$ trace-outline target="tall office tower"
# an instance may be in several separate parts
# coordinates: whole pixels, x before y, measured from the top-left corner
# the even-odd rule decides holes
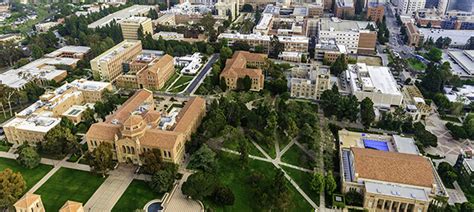
[[[404,15],[413,15],[417,10],[425,8],[426,0],[402,0],[399,2],[398,9],[399,14]]]
[[[218,15],[222,17],[227,17],[230,15],[233,21],[239,14],[239,0],[219,0],[215,5]]]
[[[437,10],[439,14],[445,14],[448,8],[448,7],[450,0],[439,0],[437,7]]]

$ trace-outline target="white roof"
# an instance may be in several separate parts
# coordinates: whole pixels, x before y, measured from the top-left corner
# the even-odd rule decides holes
[[[452,41],[450,45],[465,45],[469,38],[474,34],[474,30],[453,30],[437,29],[423,28],[419,28],[419,31],[423,33],[424,35],[424,39],[426,40],[430,37],[435,41],[440,37],[449,37]]]
[[[14,127],[18,129],[23,130],[39,132],[45,133],[47,132],[60,123],[61,119],[60,118],[56,118],[41,116],[30,116],[32,117],[24,118],[19,118],[17,117],[13,119],[4,125],[3,127]]]
[[[130,7],[129,7],[108,15],[88,25],[88,28],[93,28],[102,27],[108,24],[114,20],[118,21],[119,20],[129,17],[134,16],[148,12],[150,9],[154,9],[154,6],[148,5],[134,5]]]
[[[349,72],[346,73],[347,77],[351,80],[351,84],[353,91],[357,91],[362,89],[358,85],[357,81],[361,81],[366,86],[374,87],[377,90],[373,92],[378,92],[386,94],[398,95],[402,95],[393,76],[391,74],[388,67],[378,66],[368,66],[364,63],[359,63],[355,64],[349,64],[348,67]],[[364,72],[368,73],[368,76],[358,78],[358,72]]]
[[[417,147],[413,138],[407,137],[402,137],[398,135],[393,135],[393,140],[395,144],[395,148],[397,149],[397,152],[409,154],[412,154],[419,155],[420,153]]]
[[[227,39],[234,39],[249,40],[253,40],[270,41],[271,36],[267,35],[262,35],[258,33],[250,34],[230,33],[222,33],[217,37],[220,39],[226,38]],[[309,38],[305,36],[300,36],[295,35],[291,36],[278,36],[280,42],[285,42],[290,43],[288,42],[301,43],[307,43],[309,42]]]
[[[0,83],[16,89],[23,87],[27,83],[37,78],[47,80],[52,80],[68,71],[57,69],[54,65],[67,65],[69,66],[77,63],[80,59],[66,58],[42,58],[31,62],[17,69],[13,69],[1,74],[0,75]]]
[[[72,53],[81,54],[85,54],[89,52],[91,48],[86,46],[65,46],[63,47],[45,55],[45,57],[56,57],[59,55],[60,55],[65,52]]]
[[[259,30],[263,30],[268,29],[270,23],[273,16],[273,14],[269,13],[264,13],[262,17],[256,26],[256,29]]]
[[[402,186],[391,184],[380,183],[369,181],[365,181],[365,190],[368,192],[378,194],[395,197],[400,198],[405,198],[414,200],[427,201],[429,200],[426,190],[419,188],[414,187]]]
[[[448,52],[448,55],[460,65],[460,67],[470,74],[474,74],[474,62],[472,58],[473,58],[474,50],[470,50],[458,51],[453,50]]]
[[[136,44],[139,43],[141,44],[141,41],[137,40],[125,40],[113,47],[108,50],[95,58],[92,60],[104,61],[108,61],[115,57],[116,55],[123,54],[126,49],[131,48]]]

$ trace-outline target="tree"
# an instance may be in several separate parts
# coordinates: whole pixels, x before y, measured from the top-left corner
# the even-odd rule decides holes
[[[76,151],[79,145],[76,138],[72,133],[70,129],[59,125],[55,127],[46,133],[45,137],[45,141],[40,144],[40,151],[50,155],[61,156],[66,154],[71,153]]]
[[[311,189],[319,194],[319,193],[323,192],[324,188],[325,188],[324,183],[324,176],[320,173],[319,172],[315,172],[313,175],[313,176],[310,183]]]
[[[325,191],[327,195],[332,196],[333,192],[336,190],[337,186],[337,184],[331,171],[329,171],[326,176],[324,181],[325,183]]]
[[[301,58],[301,62],[304,63],[308,62],[307,61],[307,57],[306,54],[302,54]]]
[[[249,4],[244,4],[242,8],[242,12],[253,12],[253,6]]]
[[[338,57],[332,65],[330,66],[330,70],[331,74],[338,76],[343,72],[346,70],[347,70],[348,66],[345,54],[342,54],[338,56]]]
[[[232,49],[226,46],[223,46],[220,50],[220,58],[221,66],[226,64],[226,60],[231,57],[233,52],[232,53]]]
[[[19,147],[17,151],[18,156],[17,158],[17,162],[22,165],[22,166],[27,168],[30,169],[37,167],[39,164],[41,159],[40,155],[36,152],[35,148],[26,143]]]
[[[154,150],[144,152],[143,155],[143,159],[144,163],[143,168],[145,173],[149,174],[153,174],[160,170],[162,168],[163,164],[163,163],[160,150],[158,149],[152,149]]]
[[[201,170],[205,172],[211,172],[215,170],[216,166],[216,153],[209,148],[206,144],[203,144],[191,157],[190,159],[189,166],[191,169],[197,169]]]
[[[246,166],[248,163],[248,140],[244,138],[243,139],[239,139],[239,147],[238,145],[240,156],[239,158],[243,166]]]
[[[442,58],[442,51],[440,49],[436,48],[431,48],[425,56],[430,60],[435,62],[439,62]]]
[[[154,191],[158,193],[163,193],[169,191],[172,187],[175,179],[175,175],[176,174],[169,170],[164,169],[166,170],[159,170],[153,174],[153,175],[150,182],[150,186],[153,190]]]
[[[251,88],[252,84],[252,80],[247,74],[243,79],[242,83],[243,85],[243,90],[245,91],[249,91]]]
[[[215,188],[216,185],[215,178],[213,175],[201,172],[198,172],[188,177],[187,181],[183,183],[182,188],[182,193],[187,196],[189,196],[194,199],[197,200],[202,200],[206,197],[210,196],[213,192]]]
[[[113,158],[112,145],[108,143],[103,142],[89,154],[88,155],[87,157],[89,164],[94,172],[99,173],[100,173],[104,178],[108,171],[109,170],[113,168]]]
[[[221,90],[225,92],[226,91],[228,87],[226,81],[224,77],[221,77],[221,79],[219,85],[221,89]]]
[[[34,59],[38,59],[42,57],[44,54],[44,53],[41,47],[35,44],[31,45],[31,55]]]
[[[446,162],[441,162],[438,166],[438,170],[437,168],[438,173],[444,184],[451,187],[455,180],[456,181],[458,177],[458,176],[455,169],[448,163]]]
[[[270,58],[274,58],[276,59],[284,49],[284,45],[280,42],[278,37],[275,34],[270,40],[270,49],[269,56]]]
[[[25,181],[22,176],[20,172],[15,173],[10,169],[8,168],[0,172],[0,208],[7,208],[12,206],[24,193],[27,187]]]
[[[369,128],[372,122],[374,121],[375,117],[375,113],[373,107],[373,103],[371,99],[367,97],[361,101],[360,106],[360,110],[361,120],[363,124],[366,128]]]
[[[276,210],[282,210],[286,209],[290,202],[290,198],[287,185],[287,180],[285,179],[283,171],[279,168],[276,173],[270,188],[270,194],[273,206]]]
[[[366,1],[360,0],[355,0],[355,14],[359,15],[362,13],[364,6],[364,2]]]
[[[233,205],[235,200],[234,194],[233,193],[231,189],[227,186],[217,186],[213,193],[213,199],[215,203],[222,206],[229,205]]]

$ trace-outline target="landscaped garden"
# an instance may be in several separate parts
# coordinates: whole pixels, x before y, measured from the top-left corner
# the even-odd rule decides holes
[[[282,167],[285,171],[298,185],[316,204],[319,204],[320,200],[320,195],[313,190],[312,191],[311,186],[310,184],[313,177],[312,173],[305,172],[291,168],[287,167]]]
[[[139,180],[134,180],[128,187],[127,189],[118,201],[112,210],[114,212],[130,211],[134,211],[137,209],[142,209],[145,205],[147,203],[151,200],[156,199],[161,199],[164,194],[158,194],[152,191],[147,182]]]
[[[214,205],[211,201],[204,201],[206,207],[211,208],[215,211],[254,211],[260,203],[255,201],[253,188],[249,182],[249,177],[255,172],[261,173],[267,181],[271,181],[274,177],[277,171],[275,167],[271,163],[257,160],[250,159],[247,168],[242,168],[239,160],[239,156],[226,153],[221,153],[218,159],[218,171],[217,177],[220,181],[223,184],[230,187],[235,197],[235,201],[233,205],[223,207]],[[311,211],[312,209],[311,205],[299,194],[293,186],[288,183],[289,199],[289,205],[287,208],[291,211]]]
[[[93,173],[65,168],[60,168],[48,181],[39,188],[35,193],[40,195],[45,206],[46,211],[58,211],[64,203],[68,200],[76,201],[85,204],[104,181],[105,179],[98,175],[94,175]]]
[[[32,187],[51,170],[53,167],[48,165],[40,164],[38,167],[31,169],[26,168],[22,166],[16,161],[12,159],[0,158],[0,170],[4,170],[8,168],[15,172],[19,172],[22,174],[23,178],[25,181],[27,186],[27,190],[28,190]]]
[[[281,161],[286,163],[308,169],[312,169],[311,162],[308,155],[295,144],[289,148],[283,155],[281,158]],[[284,147],[280,147],[281,150]]]
[[[173,84],[169,91],[175,93],[177,93],[183,91],[192,80],[195,77],[193,76],[181,75],[179,79]]]
[[[409,66],[415,70],[420,71],[424,70],[428,67],[425,64],[418,60],[413,58],[410,58],[406,61],[408,61]]]
[[[0,151],[8,152],[11,146],[11,144],[10,144],[5,140],[0,140]]]

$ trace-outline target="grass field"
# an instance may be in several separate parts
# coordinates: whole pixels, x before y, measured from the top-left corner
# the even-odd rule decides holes
[[[289,148],[283,155],[281,159],[284,162],[293,165],[298,166],[309,169],[313,169],[312,168],[309,161],[309,157],[308,155],[307,157],[306,153],[301,150],[298,146],[294,144],[294,145]],[[302,162],[301,157],[303,157],[306,156],[308,159],[308,160]]]
[[[195,77],[193,76],[182,75],[176,82],[177,83],[173,84],[172,89],[168,91],[176,93],[180,92],[186,88],[188,83]]]
[[[33,169],[28,169],[23,167],[14,160],[12,159],[0,158],[0,170],[2,171],[7,168],[9,168],[15,172],[20,172],[22,175],[27,185],[27,190],[28,190],[32,187],[44,176],[53,168],[52,166],[41,164],[37,167]]]
[[[105,178],[88,172],[64,168],[60,168],[45,184],[38,189],[35,193],[40,195],[45,206],[46,211],[58,211],[64,203],[68,200],[76,201],[85,204],[94,193],[100,185],[104,182]]]
[[[215,211],[254,211],[253,205],[258,204],[253,197],[252,189],[247,182],[248,177],[253,171],[257,171],[263,174],[267,180],[271,180],[274,176],[276,172],[276,168],[271,163],[255,160],[249,160],[248,168],[244,169],[241,168],[238,160],[238,156],[225,153],[221,153],[218,162],[219,166],[218,177],[223,184],[229,186],[233,191],[235,198],[234,205],[225,207],[225,208],[213,205],[210,201],[204,201],[204,204]],[[290,206],[288,207],[288,211],[296,211],[307,212],[312,211],[312,208],[306,200],[288,183],[290,199]]]
[[[418,60],[413,58],[410,58],[406,61],[408,61],[409,66],[415,70],[419,71],[424,70],[428,67],[423,63]]]
[[[137,209],[142,209],[145,205],[147,203],[151,200],[156,199],[161,199],[164,194],[157,194],[153,192],[145,181],[138,180],[134,180],[128,187],[125,192],[118,201],[112,210],[114,212],[122,212],[129,211],[131,212]]]
[[[287,167],[283,167],[283,168],[286,172],[300,187],[316,204],[319,204],[320,199],[320,195],[315,192],[311,190],[310,183],[312,178],[312,174],[307,172],[305,172],[291,168]]]
[[[358,56],[357,58],[357,62],[360,63],[366,63],[367,65],[374,66],[380,66],[382,65],[382,61],[380,57],[364,56]]]
[[[251,155],[262,157],[264,157],[262,153],[250,142],[248,144],[248,154]],[[235,151],[239,151],[239,144],[237,143],[233,143],[229,141],[231,140],[226,140],[223,145],[225,148],[230,149]]]
[[[162,91],[166,91],[166,90],[171,84],[172,83],[179,77],[179,74],[175,71],[172,76],[168,79],[164,85],[160,90]]]

